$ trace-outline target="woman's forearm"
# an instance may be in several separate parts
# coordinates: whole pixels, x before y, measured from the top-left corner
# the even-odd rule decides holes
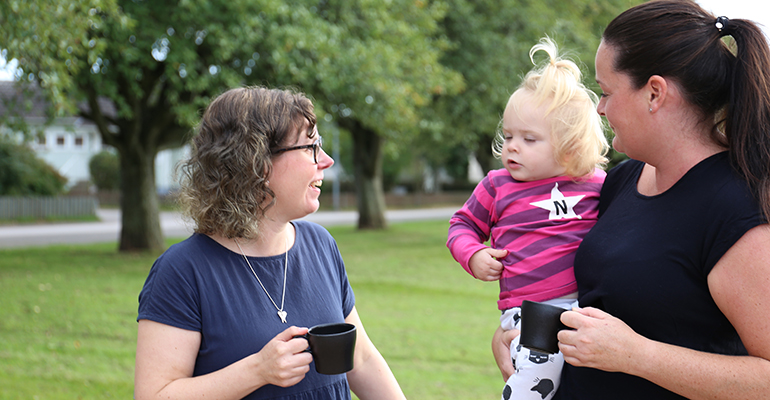
[[[662,343],[651,341],[646,347],[644,360],[629,363],[628,373],[639,376],[690,399],[755,399],[766,398],[770,392],[770,361],[758,357],[748,356],[731,356],[708,353]]]

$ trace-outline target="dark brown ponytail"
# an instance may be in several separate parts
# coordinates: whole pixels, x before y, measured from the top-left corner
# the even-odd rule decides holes
[[[749,182],[761,203],[766,219],[770,218],[770,51],[764,34],[753,22],[746,20],[729,20],[730,33],[737,45],[737,57],[730,83],[730,96],[725,115],[724,129],[728,139],[731,158],[736,168]]]

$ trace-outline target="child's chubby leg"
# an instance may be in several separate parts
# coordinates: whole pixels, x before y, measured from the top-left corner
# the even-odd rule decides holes
[[[514,309],[509,309],[504,312],[500,319],[502,324],[496,330],[492,339],[492,351],[496,362],[502,374],[503,380],[507,381],[510,376],[515,372],[510,346],[514,338],[519,335],[519,331],[514,328],[513,318],[519,318]]]

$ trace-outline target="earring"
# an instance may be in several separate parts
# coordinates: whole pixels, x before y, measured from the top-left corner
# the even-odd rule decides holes
[[[653,111],[651,107],[650,106],[649,111],[651,113]]]

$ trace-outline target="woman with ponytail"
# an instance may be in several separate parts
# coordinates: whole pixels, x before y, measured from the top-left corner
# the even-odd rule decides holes
[[[632,158],[609,172],[601,192],[598,222],[584,239],[574,260],[579,306],[561,316],[570,329],[559,332],[560,348],[566,362],[556,399],[757,399],[770,397],[770,131],[770,53],[765,36],[753,21],[714,16],[690,0],[655,0],[631,8],[614,19],[605,30],[596,57],[596,78],[603,92],[597,109],[614,131],[613,147]]]

